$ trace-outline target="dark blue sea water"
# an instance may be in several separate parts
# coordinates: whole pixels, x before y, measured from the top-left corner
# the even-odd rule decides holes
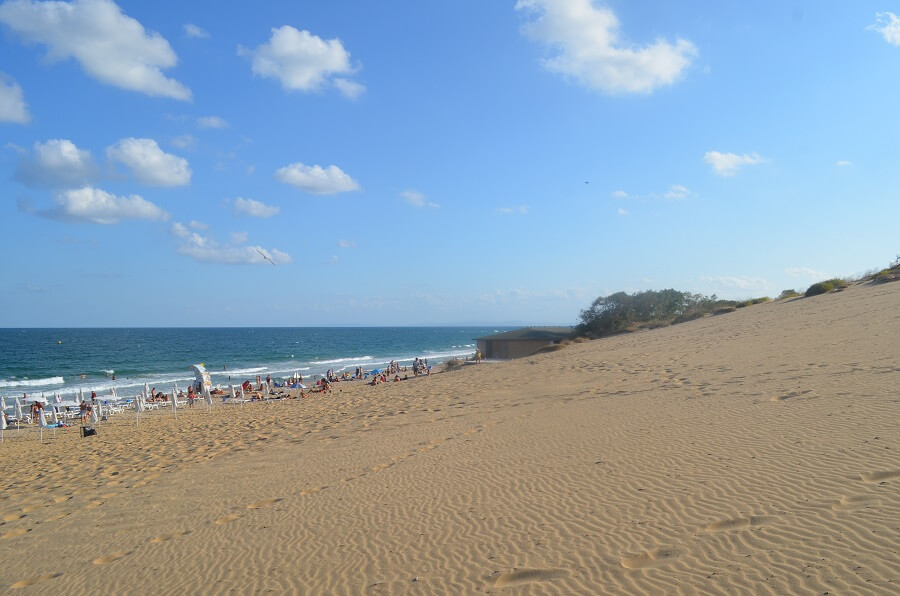
[[[96,329],[0,329],[0,395],[9,397],[17,395],[61,394],[66,400],[80,390],[106,395],[113,386],[121,396],[136,394],[145,384],[168,390],[174,381],[183,387],[194,378],[190,366],[202,362],[211,373],[213,383],[228,384],[270,374],[274,380],[297,373],[314,379],[331,369],[337,374],[347,370],[380,368],[391,360],[408,365],[418,356],[434,364],[456,357],[471,355],[476,347],[473,338],[509,329],[505,327],[382,327],[378,328],[132,328]]]

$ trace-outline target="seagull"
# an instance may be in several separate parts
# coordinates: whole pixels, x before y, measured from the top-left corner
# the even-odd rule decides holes
[[[268,256],[262,251],[260,249],[256,248],[254,249],[267,261],[273,265],[277,264]]]

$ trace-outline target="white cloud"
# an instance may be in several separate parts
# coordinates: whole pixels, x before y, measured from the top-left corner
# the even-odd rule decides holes
[[[189,226],[194,229],[203,230],[205,230],[209,228],[209,224],[208,224],[194,220],[189,221]]]
[[[114,224],[126,219],[165,220],[169,217],[167,213],[154,204],[137,195],[119,197],[103,190],[90,187],[74,190],[67,190],[56,195],[53,208],[43,211],[37,211],[38,214],[52,219],[103,224]]]
[[[358,245],[355,242],[346,240],[341,240],[337,243],[340,248],[354,248]]]
[[[0,72],[0,122],[10,122],[20,124],[26,124],[30,121],[30,117],[22,88],[15,80],[4,73]]]
[[[621,199],[630,197],[628,193],[622,190],[616,190],[611,193],[614,198],[619,198]]]
[[[682,185],[676,184],[671,186],[669,190],[663,195],[665,198],[672,199],[681,199],[686,197],[690,193],[689,189]]]
[[[502,207],[497,209],[498,212],[504,215],[524,215],[528,213],[529,209],[529,205],[519,205],[521,206],[509,207]]]
[[[183,29],[187,37],[201,39],[207,39],[211,36],[207,31],[196,25],[191,23],[183,25]]]
[[[807,267],[790,267],[783,270],[790,276],[804,279],[817,280],[827,279],[829,276],[827,273]]]
[[[716,277],[702,276],[699,278],[704,281],[713,283],[724,288],[729,289],[765,291],[772,286],[766,279],[743,276],[718,276]]]
[[[619,34],[620,24],[612,9],[594,6],[592,0],[519,0],[514,8],[535,16],[523,26],[522,30],[527,37],[547,45],[557,52],[555,56],[542,62],[545,68],[574,78],[585,86],[607,93],[650,93],[659,86],[672,84],[680,78],[698,51],[688,40],[678,39],[674,44],[660,39],[649,45],[639,46],[622,41]]]
[[[150,95],[190,101],[192,92],[178,81],[165,77],[161,70],[177,65],[177,57],[166,39],[156,32],[147,32],[138,21],[128,16],[111,0],[75,0],[71,2],[38,2],[31,0],[10,0],[0,6],[0,20],[28,41],[46,45],[48,59],[61,60],[71,57],[78,61],[88,74],[101,82]]]
[[[107,148],[106,152],[109,159],[120,162],[127,166],[141,183],[153,186],[182,186],[190,183],[192,172],[186,159],[162,151],[154,139],[143,138],[126,138]]]
[[[256,265],[287,264],[293,261],[289,254],[276,249],[265,249],[257,245],[241,246],[221,246],[213,238],[188,231],[183,224],[176,222],[172,224],[171,234],[180,240],[177,252],[182,255],[190,257],[199,262],[226,264],[249,264]],[[236,232],[231,235],[231,240],[237,244],[241,244],[246,241],[246,233]]]
[[[272,29],[272,34],[268,42],[252,50],[238,46],[238,54],[252,57],[252,72],[259,76],[279,79],[285,89],[307,92],[317,91],[331,84],[347,97],[354,98],[364,91],[364,86],[345,78],[355,72],[350,62],[350,56],[339,39],[324,40],[305,30],[298,30],[293,27],[287,25]]]
[[[272,217],[280,212],[280,207],[267,205],[259,201],[252,199],[245,199],[238,196],[233,203],[235,212],[242,213],[255,217],[264,218]]]
[[[622,216],[628,216],[629,214],[629,212],[624,209],[620,208],[617,211],[617,215]]]
[[[186,134],[179,136],[172,139],[172,144],[177,147],[182,149],[186,149],[191,148],[196,144],[196,139],[193,135],[189,134]]]
[[[846,160],[840,160],[834,163],[834,165],[838,167],[846,167],[851,165],[851,162]]]
[[[876,23],[868,27],[867,29],[876,31],[881,33],[887,43],[900,47],[900,17],[891,12],[880,12],[876,14]]]
[[[411,189],[400,192],[400,195],[407,203],[414,207],[420,208],[424,207],[437,208],[440,206],[436,203],[426,201],[426,196],[422,193]]]
[[[51,139],[43,143],[37,141],[33,147],[33,157],[22,159],[17,168],[15,178],[28,185],[42,187],[73,187],[82,185],[95,177],[97,170],[91,155],[90,151],[79,148],[68,139]]]
[[[756,165],[762,163],[767,160],[756,154],[746,154],[740,155],[733,153],[724,153],[717,151],[709,151],[704,156],[704,161],[710,165],[719,176],[731,176],[735,174],[740,167],[747,165]]]
[[[323,168],[319,165],[307,166],[300,161],[281,168],[276,171],[276,178],[282,182],[293,185],[310,194],[326,195],[359,190],[359,184],[339,168],[333,165]]]
[[[197,126],[200,128],[227,128],[229,125],[225,120],[217,116],[208,116],[206,117],[199,117],[197,120]]]

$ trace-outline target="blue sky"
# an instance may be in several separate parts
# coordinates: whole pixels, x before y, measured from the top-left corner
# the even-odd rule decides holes
[[[248,3],[7,0],[0,4],[0,236],[4,266],[0,290],[0,326],[231,326],[527,324],[572,324],[595,297],[619,291],[672,288],[735,298],[768,295],[885,265],[898,254],[896,223],[900,218],[900,126],[896,117],[900,78],[900,5],[889,2],[643,2],[571,0]]]

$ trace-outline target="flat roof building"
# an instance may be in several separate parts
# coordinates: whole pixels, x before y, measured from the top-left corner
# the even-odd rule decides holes
[[[575,330],[571,327],[527,327],[506,332],[475,338],[478,349],[484,358],[497,359],[512,359],[532,355],[548,345],[558,344],[564,340],[573,337]]]

